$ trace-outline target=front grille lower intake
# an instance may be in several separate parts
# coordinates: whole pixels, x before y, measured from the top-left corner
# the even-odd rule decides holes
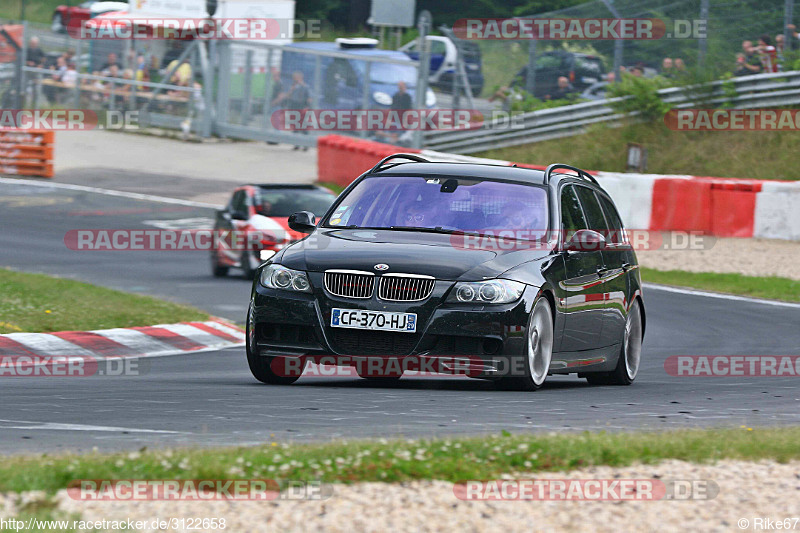
[[[429,297],[434,289],[435,282],[435,278],[427,276],[408,274],[385,274],[380,279],[379,286],[378,298],[389,301],[420,301]]]
[[[331,294],[336,296],[352,298],[367,299],[371,298],[374,289],[375,277],[372,273],[360,271],[342,270],[329,270],[324,273],[324,282],[326,290]]]

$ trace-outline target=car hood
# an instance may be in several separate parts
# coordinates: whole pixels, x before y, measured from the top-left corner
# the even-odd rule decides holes
[[[314,272],[321,272],[331,269],[344,269],[377,272],[374,265],[381,264],[389,265],[384,273],[407,273],[429,275],[441,280],[467,280],[472,281],[493,278],[521,264],[540,259],[550,255],[548,251],[528,249],[516,250],[496,250],[494,246],[476,246],[476,240],[465,244],[464,235],[455,235],[385,230],[345,229],[319,229],[307,238],[286,248],[276,261],[290,268]]]

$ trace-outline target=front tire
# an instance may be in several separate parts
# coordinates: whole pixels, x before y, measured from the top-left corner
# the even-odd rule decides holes
[[[249,308],[246,329],[246,352],[248,364],[252,374],[257,380],[263,383],[271,385],[290,385],[299,379],[300,375],[294,376],[290,376],[280,375],[274,372],[272,364],[275,357],[263,357],[253,351],[252,346],[254,339],[254,334],[252,320],[252,310]]]
[[[500,387],[507,390],[514,390],[535,391],[542,386],[547,377],[552,357],[554,330],[552,308],[546,297],[540,297],[535,304],[531,314],[526,332],[527,340],[527,346],[524,371],[525,375],[520,377],[506,377],[499,380]]]
[[[252,266],[251,257],[251,253],[246,250],[242,252],[241,261],[241,268],[243,272],[243,277],[248,280],[252,281],[254,279],[256,271]]]
[[[638,298],[631,307],[626,322],[622,346],[615,371],[589,374],[585,377],[590,384],[605,385],[631,385],[635,379],[640,365],[643,335],[641,309]]]
[[[63,23],[63,19],[61,13],[55,13],[52,18],[51,27],[51,31],[55,33],[65,33],[66,29]]]

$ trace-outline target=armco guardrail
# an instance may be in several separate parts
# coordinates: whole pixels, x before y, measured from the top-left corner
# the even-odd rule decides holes
[[[622,98],[604,100],[584,102],[572,105],[530,112],[516,118],[521,127],[510,128],[506,121],[502,123],[486,123],[483,127],[466,130],[433,131],[425,133],[424,144],[426,148],[464,154],[583,134],[588,126],[599,123],[615,124],[625,118],[635,117],[636,113],[628,115],[616,112],[610,105]],[[691,88],[673,87],[660,90],[659,93],[663,100],[677,108],[684,108],[696,106],[711,107],[726,103],[735,108],[749,109],[800,105],[800,71],[791,71],[734,78],[728,81],[715,81],[708,86]],[[725,83],[732,83],[736,90],[736,97],[731,98],[724,89]],[[702,93],[701,103],[691,97]]]

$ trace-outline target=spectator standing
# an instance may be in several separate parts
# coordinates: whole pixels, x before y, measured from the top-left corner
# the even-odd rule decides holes
[[[675,78],[675,71],[673,59],[669,57],[665,57],[662,61],[661,75],[666,78]]]
[[[785,58],[784,53],[785,49],[784,34],[777,34],[775,37],[775,46],[777,55],[778,69],[779,71],[782,70],[782,66]]]
[[[407,91],[407,87],[405,81],[399,81],[397,85],[398,89],[397,92],[393,95],[391,109],[396,110],[408,110],[412,108],[412,100],[410,95]]]
[[[103,76],[109,76],[111,71],[112,67],[116,67],[117,71],[121,68],[121,66],[118,61],[116,54],[112,52],[108,54],[106,63],[101,66],[100,70]]]
[[[292,75],[293,82],[287,94],[285,101],[286,109],[303,110],[308,109],[311,105],[311,94],[309,89],[304,80],[303,72],[295,71]],[[308,135],[308,131],[303,130],[297,133]],[[298,150],[302,147],[295,145],[294,150]],[[307,151],[309,147],[303,147],[303,151]]]
[[[568,78],[564,76],[560,76],[557,81],[557,86],[556,90],[552,92],[552,94],[545,96],[545,100],[556,100],[565,99],[569,98],[570,94],[575,91],[574,87],[571,85]]]
[[[66,70],[61,78],[62,83],[69,87],[75,87],[77,83],[78,79],[78,75],[75,62],[73,61],[68,61]]]
[[[746,76],[761,73],[763,68],[760,59],[756,53],[751,41],[747,40],[742,42],[742,53],[737,56],[737,67],[734,74],[737,76]]]
[[[758,43],[757,49],[763,69],[764,72],[778,72],[777,53],[776,47],[772,45],[770,36],[765,34],[760,37]]]
[[[785,27],[790,31],[790,40],[787,47],[788,50],[795,50],[800,48],[800,32],[798,32],[796,26],[793,24],[789,24]]]
[[[39,37],[33,37],[29,40],[29,44],[26,53],[26,65],[30,67],[35,67],[39,68],[43,67],[45,60],[45,55],[39,45]]]

